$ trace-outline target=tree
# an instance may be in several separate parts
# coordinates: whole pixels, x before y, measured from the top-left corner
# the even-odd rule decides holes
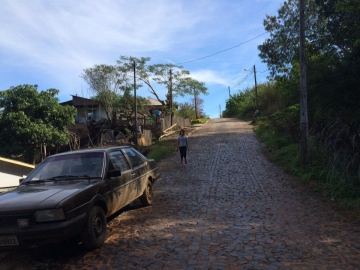
[[[195,113],[195,117],[198,118],[198,105],[197,103],[198,99],[197,97],[201,94],[208,95],[207,88],[203,82],[200,82],[190,77],[180,78],[179,90],[180,89],[182,90],[177,92],[180,96],[184,96],[186,94],[190,94],[194,96],[193,102],[194,100]]]
[[[204,118],[205,116],[203,108],[204,104],[204,100],[200,98],[197,96],[191,99],[191,100],[194,105],[195,119]]]
[[[234,94],[226,101],[226,107],[224,113],[223,112],[224,117],[246,117],[248,112],[250,111],[254,112],[256,108],[255,99],[255,89],[254,87],[250,89],[246,89],[245,91]],[[259,89],[261,89],[263,85],[259,85]]]
[[[119,111],[130,123],[132,113],[135,111],[135,102],[134,95],[131,94],[131,91],[127,90],[126,90],[120,98],[119,96]],[[145,98],[137,96],[136,98],[137,108],[137,112],[142,112],[148,104],[148,100]]]
[[[134,62],[136,65],[136,76],[138,80],[144,83],[149,87],[151,94],[152,94],[156,97],[158,101],[165,105],[164,101],[160,99],[157,93],[153,87],[151,81],[152,75],[149,71],[148,69],[147,62],[150,61],[150,57],[144,57],[138,58],[134,57],[120,56],[120,58],[121,59],[117,60],[117,63],[116,67],[118,71],[133,77],[132,73],[134,68]],[[139,88],[143,86],[140,82],[137,84]]]
[[[201,83],[189,77],[190,71],[184,70],[182,66],[171,64],[155,64],[151,65],[147,63],[151,60],[150,57],[144,57],[138,58],[134,57],[120,56],[120,58],[117,62],[118,71],[123,73],[130,74],[133,70],[134,61],[136,64],[136,78],[149,87],[150,93],[154,95],[158,101],[162,103],[165,106],[169,105],[173,98],[179,96],[183,96],[187,94],[193,94],[193,92],[189,90],[191,85],[187,84],[196,82],[199,85],[194,87],[200,93],[206,93],[206,89],[203,83]],[[166,98],[165,100],[160,98],[155,89],[154,83],[156,84],[165,86],[167,90]],[[172,71],[170,80],[170,70]],[[139,82],[139,87],[143,86]]]
[[[359,133],[360,113],[359,109],[360,91],[360,40],[360,23],[359,25],[360,2],[351,0],[330,0],[326,1],[316,0],[304,0],[306,8],[304,16],[307,72],[306,72],[308,105],[309,111],[309,128],[312,138],[318,138],[323,145],[329,145],[325,152],[333,152],[329,159],[329,164],[333,164],[332,170],[342,167],[348,170],[351,165],[356,169],[355,178],[359,175],[359,153],[356,147],[360,137]],[[264,22],[265,29],[270,33],[270,38],[259,46],[260,56],[267,65],[276,81],[281,83],[282,87],[287,85],[294,89],[294,84],[299,84],[300,71],[299,54],[299,9],[297,0],[287,0],[280,9],[277,16],[267,16]],[[351,162],[346,157],[352,156]]]
[[[185,103],[178,104],[178,110],[176,111],[176,115],[177,114],[183,118],[196,119],[195,113],[194,106],[190,103],[185,102]]]
[[[44,145],[49,146],[63,145],[68,143],[69,139],[69,134],[66,126],[75,123],[75,119],[76,109],[70,106],[63,106],[58,104],[59,100],[55,96],[60,92],[55,89],[50,89],[38,92],[37,85],[20,85],[0,92],[0,155],[8,157],[23,155],[27,158],[29,162],[33,162],[35,147]]]
[[[266,31],[270,32],[270,38],[266,39],[264,43],[258,46],[260,53],[259,55],[263,62],[267,63],[268,68],[271,72],[271,76],[280,75],[286,75],[292,67],[293,61],[298,62],[299,48],[299,26],[300,28],[299,13],[298,0],[287,0],[279,10],[277,16],[266,15],[266,18],[263,23]],[[318,38],[320,36],[324,35],[326,22],[324,19],[318,16],[319,7],[316,5],[315,0],[306,0],[307,9],[305,14],[306,23],[305,27],[307,30],[306,35],[308,43],[314,43]]]
[[[305,35],[306,51],[309,122],[314,114],[333,112],[350,112],[355,120],[360,118],[360,114],[357,109],[359,105],[360,93],[359,88],[360,80],[358,75],[360,71],[360,26],[357,22],[360,9],[360,2],[344,0],[340,1],[334,0],[325,1],[315,0],[305,0]],[[286,78],[293,85],[299,82],[300,73],[299,62],[299,14],[298,0],[287,0],[279,10],[277,16],[271,16],[267,15],[264,24],[265,29],[270,33],[270,37],[263,44],[258,47],[260,51],[259,55],[271,71],[271,75],[278,81]]]
[[[81,76],[85,81],[89,84],[90,88],[95,95],[97,100],[101,102],[105,109],[108,119],[110,119],[112,128],[113,130],[115,128],[116,120],[116,113],[119,109],[120,101],[120,96],[121,92],[125,92],[131,90],[131,85],[128,81],[127,75],[125,73],[119,72],[115,66],[101,64],[103,65],[95,65],[91,68],[87,68]]]

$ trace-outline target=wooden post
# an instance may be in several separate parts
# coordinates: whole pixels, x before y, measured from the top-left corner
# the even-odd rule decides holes
[[[170,79],[169,92],[169,98],[170,100],[169,99],[170,105],[170,124],[172,127],[173,123],[173,105],[172,88],[172,69],[170,69],[170,76],[169,81]]]
[[[135,145],[138,145],[138,132],[137,115],[137,105],[136,88],[136,65],[135,60],[133,64],[134,66],[134,95],[135,111]]]
[[[300,3],[300,64],[300,132],[301,154],[301,160],[303,168],[308,168],[309,163],[308,160],[308,156],[309,152],[308,147],[308,123],[307,100],[306,75],[306,64],[305,41],[305,26],[304,19],[305,7],[304,0],[300,0],[299,5]]]
[[[258,110],[258,96],[257,85],[256,74],[256,70],[255,65],[253,66],[254,72],[255,87],[256,105],[256,110]]]

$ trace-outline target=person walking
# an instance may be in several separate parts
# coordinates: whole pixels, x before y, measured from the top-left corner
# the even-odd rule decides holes
[[[177,139],[177,147],[176,151],[180,151],[181,165],[183,165],[183,158],[185,162],[186,165],[187,163],[186,154],[188,150],[189,150],[187,137],[185,135],[185,130],[183,129],[181,129],[179,135]]]

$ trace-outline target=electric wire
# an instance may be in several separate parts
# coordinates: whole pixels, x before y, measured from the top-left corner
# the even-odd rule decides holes
[[[234,46],[217,52],[210,55],[205,56],[200,58],[195,59],[180,63],[177,63],[177,65],[180,65],[193,62],[207,58],[208,58],[221,53],[238,47],[255,39],[259,37],[268,33],[269,32],[265,32],[253,38],[239,44]]]

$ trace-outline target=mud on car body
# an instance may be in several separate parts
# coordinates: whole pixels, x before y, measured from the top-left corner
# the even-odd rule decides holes
[[[20,179],[20,184],[16,189],[0,194],[0,247],[16,247],[42,243],[58,242],[79,235],[83,244],[86,248],[97,248],[102,246],[106,240],[107,218],[138,198],[143,206],[151,205],[153,200],[152,186],[159,176],[158,170],[154,160],[147,158],[131,147],[127,146],[100,148],[74,151],[53,155],[47,158],[24,179]]]

